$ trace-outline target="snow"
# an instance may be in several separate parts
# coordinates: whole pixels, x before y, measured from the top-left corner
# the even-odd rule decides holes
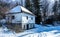
[[[21,10],[24,12],[31,14],[33,14],[34,16],[34,14],[24,7],[23,7],[19,5],[15,7],[9,11],[11,13],[21,12]],[[9,12],[7,12],[7,13],[8,13]]]
[[[13,8],[8,12],[12,13],[21,12],[21,7],[19,6],[17,6]]]
[[[0,27],[0,37],[60,37],[60,26],[50,26],[52,25],[44,26],[35,24],[35,28],[29,30],[23,31],[25,32],[15,33],[16,32],[9,30],[11,29],[8,29],[5,27],[6,28]]]
[[[6,23],[6,21],[7,20],[4,19],[0,20],[1,23]]]
[[[31,14],[33,13],[31,12],[27,9],[21,6],[22,11],[27,12]]]

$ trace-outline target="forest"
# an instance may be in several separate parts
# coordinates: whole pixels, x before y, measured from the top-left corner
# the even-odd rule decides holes
[[[39,24],[42,22],[42,24],[52,24],[50,23],[54,24],[52,23],[57,21],[58,23],[60,20],[60,0],[48,1],[50,0],[24,0],[25,1],[25,5],[24,3],[23,5],[24,1],[23,3],[22,0],[16,1],[12,0],[14,1],[10,0],[0,0],[0,20],[4,18],[5,18],[5,12],[18,5],[18,4],[23,6],[24,5],[24,7],[25,7],[29,10],[34,14],[36,15],[36,19],[35,17],[36,21],[36,23]],[[19,3],[19,1],[20,1],[20,2]]]
[[[60,37],[60,0],[0,0],[0,37]],[[25,11],[24,14],[22,10],[23,7],[23,10]],[[10,13],[10,11],[13,11]],[[12,9],[14,9],[12,10]],[[30,11],[32,11],[30,12]],[[31,13],[32,12],[32,13]]]

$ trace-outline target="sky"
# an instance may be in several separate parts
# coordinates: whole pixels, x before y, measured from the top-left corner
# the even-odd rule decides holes
[[[51,2],[54,2],[54,0],[51,0]]]
[[[48,0],[49,5],[48,8],[49,15],[51,15],[51,13],[53,9],[52,8],[55,2],[55,0]]]
[[[11,0],[14,1],[16,0]]]
[[[56,0],[47,0],[51,3],[52,3]]]

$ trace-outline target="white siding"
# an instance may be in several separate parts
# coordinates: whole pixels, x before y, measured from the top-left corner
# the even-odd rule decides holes
[[[7,14],[10,15],[11,17],[6,16],[8,17],[10,21],[13,23],[20,23],[22,19],[21,13],[17,13],[19,14]],[[14,17],[14,19],[11,18],[12,17],[13,15]],[[10,18],[12,19],[10,20],[10,19]],[[6,18],[6,19],[7,19],[8,18]]]
[[[33,26],[35,23],[35,16],[25,13],[18,13],[16,14],[8,14],[6,18],[7,20],[11,22],[12,23],[22,23],[22,29],[28,29],[26,28],[30,29],[28,28],[33,28]],[[12,19],[12,16],[14,16],[14,19]],[[7,18],[8,18],[10,19],[8,20]],[[27,18],[28,16],[28,20]],[[10,17],[8,17],[8,16],[9,16]],[[27,25],[28,25],[28,26],[27,27]]]
[[[10,22],[12,19],[12,23],[20,23],[20,21],[23,23],[35,23],[35,16],[30,15],[25,13],[18,13],[16,14],[8,14],[6,18],[6,21],[8,16],[8,15],[16,17],[13,19],[10,18],[12,17],[9,17]],[[27,18],[28,16],[28,20]],[[33,18],[33,19],[32,20],[32,18]],[[11,19],[11,20],[10,21],[10,19]]]
[[[22,18],[20,13],[16,14],[15,15],[14,13],[15,19],[11,21],[14,23],[20,23],[22,19],[20,18]]]
[[[22,23],[35,23],[35,16],[28,14],[24,13],[20,13],[22,14]],[[28,16],[28,20],[27,18]],[[31,19],[32,18],[34,19]]]

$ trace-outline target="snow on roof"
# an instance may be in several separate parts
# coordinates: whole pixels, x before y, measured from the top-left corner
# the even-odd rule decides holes
[[[9,11],[10,13],[21,12],[21,10],[20,6],[17,6],[13,8]]]
[[[27,9],[23,7],[18,5],[18,6],[15,7],[8,12],[11,13],[15,13],[23,11],[23,12],[28,13],[34,15],[34,14]]]
[[[22,11],[32,14],[34,13],[31,12],[27,9],[21,6],[20,6],[22,10]]]

